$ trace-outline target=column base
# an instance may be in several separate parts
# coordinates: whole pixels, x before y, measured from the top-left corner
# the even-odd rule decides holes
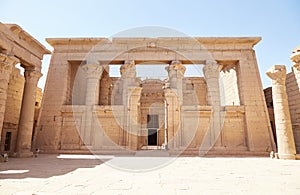
[[[290,160],[295,160],[296,159],[296,155],[294,154],[279,154],[278,152],[278,155],[279,159]]]
[[[19,158],[26,158],[33,157],[33,152],[22,152],[20,153],[16,153],[16,157]]]

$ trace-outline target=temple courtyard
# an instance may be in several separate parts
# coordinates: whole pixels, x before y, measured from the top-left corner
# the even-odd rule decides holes
[[[97,156],[89,155],[66,155],[42,154],[35,158],[10,158],[8,162],[0,164],[0,191],[2,195],[11,194],[83,194],[185,194],[285,194],[300,194],[300,184],[299,180],[300,170],[300,161],[281,160],[266,158],[225,158],[177,157],[164,156],[158,157],[132,156],[128,155],[118,156],[101,155]]]

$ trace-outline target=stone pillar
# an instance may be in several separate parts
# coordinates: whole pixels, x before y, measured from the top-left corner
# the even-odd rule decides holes
[[[206,65],[203,68],[204,77],[205,77],[207,85],[207,99],[208,105],[212,106],[212,115],[210,124],[211,124],[209,131],[210,135],[210,141],[209,146],[203,146],[210,148],[214,146],[221,146],[222,140],[221,136],[219,139],[219,136],[221,133],[222,128],[221,123],[221,107],[220,94],[219,77],[222,66],[217,64],[215,61],[206,61]]]
[[[126,105],[128,101],[127,98],[128,98],[127,96],[128,90],[127,90],[129,86],[135,86],[136,73],[136,69],[134,60],[127,60],[120,68],[121,77],[123,93],[122,99],[123,105]]]
[[[181,123],[181,119],[180,104],[179,99],[175,91],[170,88],[166,87],[164,90],[164,93],[165,99],[167,103],[167,128],[168,148],[172,150],[173,149],[177,149],[180,145],[180,140],[181,138],[178,132],[179,130],[180,132]]]
[[[87,80],[86,96],[85,103],[87,106],[98,105],[99,99],[99,82],[103,71],[103,67],[97,64],[87,64],[82,66],[82,69],[85,71]]]
[[[23,95],[19,122],[17,139],[16,148],[17,157],[30,157],[34,154],[31,151],[31,145],[33,128],[34,120],[34,115],[36,96],[36,92],[37,86],[39,79],[42,75],[39,70],[29,67],[31,68],[25,68],[25,74],[24,72],[25,81]]]
[[[139,110],[140,100],[142,88],[140,87],[129,87],[128,90],[128,101],[127,106],[128,104],[128,109],[129,125],[128,123],[129,128],[128,132],[129,134],[129,141],[128,145],[130,146],[130,149],[137,150],[138,148],[138,139],[140,128],[140,124],[139,117],[140,119]]]
[[[7,92],[10,75],[15,64],[19,63],[18,59],[12,56],[9,56],[5,54],[0,54],[0,144],[1,142],[2,130],[4,119],[5,110],[7,97]]]
[[[183,101],[182,84],[182,79],[183,79],[186,68],[182,65],[180,61],[175,60],[171,62],[171,63],[166,69],[168,72],[168,76],[170,88],[176,91],[176,93],[179,99],[180,105],[182,105]]]
[[[92,144],[92,140],[93,118],[93,109],[95,105],[98,105],[99,99],[99,82],[103,71],[103,67],[98,64],[94,63],[95,64],[86,64],[81,67],[85,72],[86,74],[86,94],[85,103],[86,107],[85,116],[85,128],[84,132],[81,136],[83,139],[83,141],[86,146],[90,146]]]
[[[291,122],[287,96],[286,89],[286,67],[283,65],[275,65],[269,69],[266,73],[268,77],[272,79],[272,94],[274,106],[274,113],[276,129],[278,149],[278,155],[280,159],[295,159],[296,152],[294,139],[293,135]]]
[[[133,90],[136,84],[136,69],[134,60],[126,60],[124,64],[120,68],[121,79],[122,85],[122,104],[124,107],[124,118],[123,129],[127,132],[126,139],[126,143],[129,147],[130,148],[134,149],[133,141],[132,132],[131,121],[131,117],[135,117],[134,115],[131,111],[131,106],[130,102],[131,98],[131,93],[135,90]]]
[[[292,52],[291,58],[290,58],[293,63],[293,71],[295,75],[299,89],[300,91],[300,51],[298,50],[299,51],[295,50],[297,51],[293,51],[293,54]]]

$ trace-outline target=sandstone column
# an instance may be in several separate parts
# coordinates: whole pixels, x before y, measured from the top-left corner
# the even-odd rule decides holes
[[[17,138],[16,149],[17,157],[32,157],[31,146],[32,135],[33,129],[34,119],[34,115],[36,96],[36,92],[38,81],[39,79],[42,75],[39,70],[37,70],[33,68],[27,68],[26,66],[24,75],[25,77],[25,81],[21,108],[20,115]]]
[[[274,105],[274,112],[276,129],[278,149],[278,155],[280,159],[295,159],[296,152],[294,139],[293,135],[291,122],[287,96],[286,89],[286,67],[283,65],[275,65],[266,72],[267,76],[271,78],[272,82],[272,94]]]
[[[295,52],[294,50],[291,56],[291,60],[293,63],[293,71],[295,75],[298,85],[300,91],[300,50],[295,49],[297,50]]]
[[[87,64],[82,66],[82,69],[85,71],[87,80],[86,97],[85,104],[88,106],[94,105],[98,105],[99,97],[99,81],[101,77],[103,71],[103,67],[97,64]]]
[[[164,94],[167,105],[167,131],[168,144],[168,148],[172,150],[178,148],[179,145],[180,147],[180,137],[178,133],[180,129],[180,123],[181,119],[180,110],[180,104],[179,99],[175,91],[170,88],[167,86],[164,90]]]
[[[183,94],[182,79],[183,79],[186,68],[184,67],[180,61],[176,60],[173,60],[170,65],[166,67],[166,69],[168,73],[168,83],[166,83],[166,87],[164,90],[165,99],[167,103],[167,116],[168,145],[170,149],[178,149],[181,145],[181,135],[179,132],[181,129],[181,107],[183,103]]]
[[[136,70],[135,61],[133,60],[126,60],[124,64],[120,68],[122,87],[122,103],[124,107],[124,119],[123,128],[127,133],[125,140],[126,146],[127,144],[130,148],[134,149],[132,143],[135,143],[131,140],[133,140],[133,135],[134,137],[131,127],[131,117],[135,117],[130,115],[132,115],[132,114],[130,106],[131,106],[130,102],[131,96],[131,92],[135,91],[133,90],[136,84]]]
[[[210,124],[211,124],[209,131],[210,135],[210,142],[203,142],[207,145],[203,146],[203,147],[208,149],[214,146],[221,146],[222,139],[218,139],[218,138],[221,132],[221,107],[220,94],[219,77],[222,66],[218,65],[215,61],[208,60],[207,59],[206,64],[203,68],[203,72],[206,80],[207,86],[207,92],[208,98],[207,96],[208,105],[212,105],[212,115]],[[219,140],[218,142],[216,141]]]
[[[140,114],[139,110],[140,100],[142,88],[140,87],[129,87],[128,90],[128,101],[129,99],[128,106],[128,110],[129,124],[128,124],[130,131],[129,140],[128,140],[130,148],[134,150],[137,150],[138,148],[138,137],[140,128],[139,117],[140,119],[139,112]]]
[[[86,107],[85,118],[85,126],[84,135],[81,135],[86,146],[90,146],[92,143],[92,138],[91,133],[92,135],[93,117],[93,106],[98,105],[99,99],[99,82],[103,71],[103,67],[96,63],[92,63],[94,64],[86,64],[81,67],[85,71],[86,75],[86,94],[85,103]]]
[[[171,63],[166,69],[168,72],[168,77],[171,89],[175,90],[179,99],[180,105],[182,105],[183,101],[182,84],[182,79],[183,79],[186,68],[182,65],[180,61],[175,60],[171,62]]]
[[[7,90],[10,77],[10,75],[15,64],[18,63],[18,59],[12,56],[9,56],[5,54],[0,54],[0,144],[1,142],[1,136],[2,130],[6,104],[7,96]]]
[[[127,106],[128,99],[127,95],[128,91],[127,88],[131,86],[135,86],[136,72],[136,68],[134,60],[127,60],[120,68],[121,77],[122,83],[123,95],[122,99],[124,107],[126,104]]]

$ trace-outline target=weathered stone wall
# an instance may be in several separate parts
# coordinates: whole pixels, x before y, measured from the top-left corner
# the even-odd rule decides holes
[[[20,73],[20,71],[18,68],[14,68],[11,74],[7,91],[7,96],[6,107],[4,116],[4,120],[2,132],[1,145],[1,150],[4,151],[5,149],[5,140],[7,132],[11,132],[11,146],[9,150],[10,151],[14,151],[16,141],[17,137],[17,133],[19,120],[21,106],[22,102],[22,98],[25,79],[24,78]]]
[[[19,116],[21,107],[23,90],[24,86],[24,81],[25,81],[24,77],[20,74],[20,70],[18,68],[14,68],[9,81],[9,84],[7,96],[7,101],[6,105],[7,105],[5,113],[4,120],[7,123],[18,124],[19,120]]]
[[[206,105],[207,103],[207,91],[206,82],[204,78],[202,77],[189,77],[187,78],[183,78],[183,105]]]
[[[292,72],[290,73],[288,73],[286,79],[286,84],[288,99],[289,106],[291,118],[292,125],[295,142],[297,153],[300,153],[300,92],[299,88],[300,86],[298,86],[296,78],[294,73]]]
[[[266,101],[266,103],[268,110],[270,121],[272,129],[274,139],[275,143],[277,143],[276,138],[276,128],[275,124],[274,111],[272,95],[272,87],[267,87],[269,88],[264,89],[264,93]]]

